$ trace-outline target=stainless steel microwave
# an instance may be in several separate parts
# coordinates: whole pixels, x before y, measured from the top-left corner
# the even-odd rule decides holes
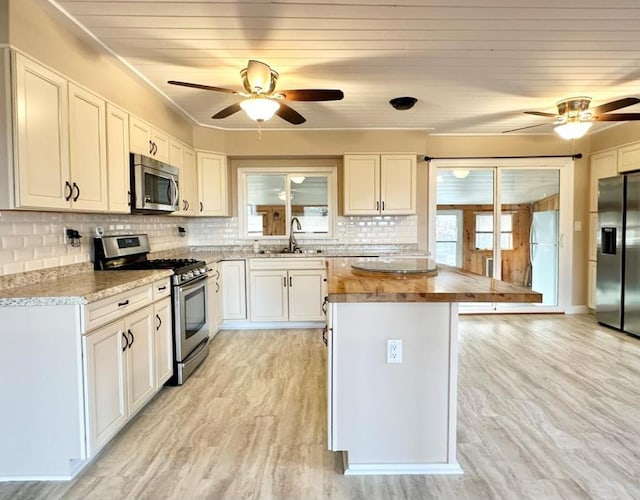
[[[132,213],[168,213],[178,210],[179,190],[179,169],[140,154],[131,153],[130,158],[131,175]]]

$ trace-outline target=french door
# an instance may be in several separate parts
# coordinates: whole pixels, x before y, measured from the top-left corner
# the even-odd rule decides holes
[[[569,303],[571,288],[572,220],[573,216],[571,191],[573,183],[573,160],[565,158],[527,159],[432,160],[430,164],[429,230],[429,249],[437,262],[454,266],[467,271],[523,286],[543,294],[543,302],[539,304],[491,303],[465,303],[460,305],[460,312],[563,312]]]

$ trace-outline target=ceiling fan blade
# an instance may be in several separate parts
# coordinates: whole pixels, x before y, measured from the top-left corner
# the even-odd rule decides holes
[[[220,119],[225,118],[240,111],[241,107],[239,103],[235,103],[223,109],[214,115],[213,114],[212,119]]]
[[[288,90],[278,91],[284,100],[298,101],[328,101],[341,100],[344,98],[344,94],[341,90],[335,89],[300,89],[296,90]]]
[[[524,111],[525,114],[533,115],[537,116],[550,117],[556,117],[557,115],[555,114],[543,112],[533,111]]]
[[[306,120],[303,116],[293,109],[284,103],[280,102],[280,107],[275,113],[276,115],[292,124],[297,125],[304,123]]]
[[[628,97],[600,105],[590,110],[594,115],[598,115],[626,107],[631,106],[635,104],[640,103],[640,99],[633,97]]]
[[[238,94],[239,92],[229,89],[193,83],[188,82],[174,81],[173,80],[166,82],[169,84],[199,89],[227,93]]]
[[[549,123],[541,123],[543,124],[539,124],[530,126],[522,127],[505,131],[501,132],[504,133],[508,133],[523,130],[537,127],[545,125],[549,125]],[[554,115],[553,115],[551,116],[556,116]]]
[[[640,113],[615,113],[611,114],[605,114],[594,116],[594,120],[599,121],[633,121],[640,120]]]

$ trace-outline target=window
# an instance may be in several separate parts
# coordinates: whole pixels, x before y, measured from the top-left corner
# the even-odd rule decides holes
[[[461,236],[462,230],[462,210],[438,210],[436,217],[436,262],[453,266],[461,267],[462,255],[462,240]]]
[[[336,168],[328,165],[324,161],[324,167],[266,167],[238,168],[239,204],[239,213],[242,235],[248,239],[287,238],[290,234],[292,217],[296,217],[300,222],[302,230],[294,229],[296,238],[324,238],[331,237],[333,233],[333,222],[335,217],[336,181]]]
[[[492,250],[494,237],[493,228],[493,213],[475,213],[476,224],[475,231],[475,245],[477,250]],[[513,213],[502,213],[500,220],[501,224],[500,243],[501,250],[513,250],[513,238],[512,225]]]

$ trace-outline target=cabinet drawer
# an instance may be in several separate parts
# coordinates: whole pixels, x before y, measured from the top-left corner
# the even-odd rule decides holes
[[[169,279],[163,279],[153,283],[153,301],[155,302],[163,298],[170,296],[171,292],[171,287]]]
[[[315,257],[311,258],[302,257],[298,258],[263,258],[249,259],[249,270],[284,270],[307,269],[325,269],[325,262],[324,258],[319,258]]]
[[[153,289],[153,285],[147,285],[142,287],[136,288],[96,302],[87,305],[86,310],[86,324],[85,333],[125,315],[140,308],[152,303]]]

